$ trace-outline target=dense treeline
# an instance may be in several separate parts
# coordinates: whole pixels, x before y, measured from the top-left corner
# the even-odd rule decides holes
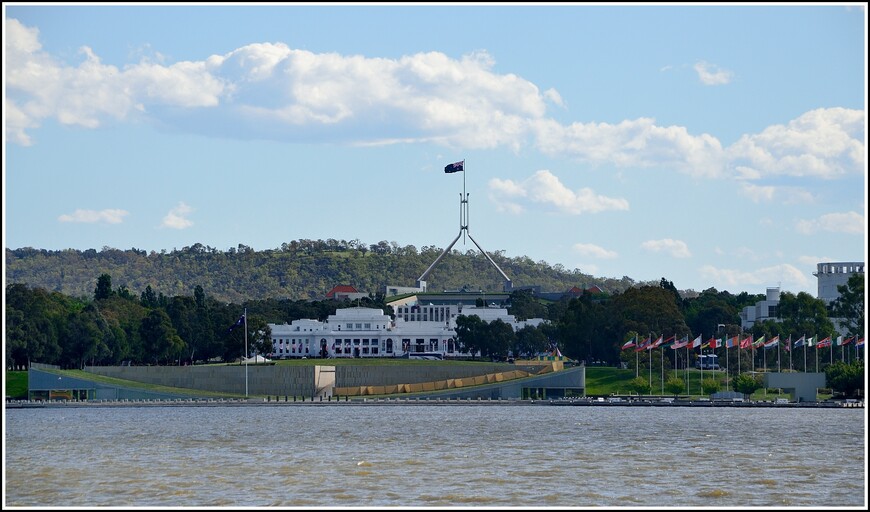
[[[368,246],[361,241],[329,240],[300,240],[282,244],[281,248],[259,251],[243,245],[223,251],[199,243],[173,251],[149,252],[136,248],[121,250],[107,247],[82,251],[72,249],[53,251],[32,248],[6,249],[6,281],[22,283],[79,298],[91,297],[97,275],[110,274],[114,281],[132,290],[144,290],[148,285],[157,293],[172,296],[188,294],[197,284],[218,301],[239,303],[254,298],[322,299],[335,285],[351,285],[365,293],[376,294],[386,285],[411,286],[444,249],[425,245],[419,250],[413,245],[401,247],[395,242],[382,241]],[[614,293],[639,284],[626,276],[620,279],[596,278],[577,269],[569,271],[560,264],[550,265],[543,261],[535,262],[526,256],[509,258],[500,250],[489,254],[511,279],[515,287],[538,286],[545,291],[563,291],[575,286],[585,289],[595,285]],[[467,285],[471,288],[498,291],[503,290],[503,279],[479,251],[454,249],[441,260],[428,279],[429,290],[457,289]]]
[[[101,253],[11,251],[17,264],[42,261],[46,268],[60,269],[60,283],[67,282],[66,273],[80,274],[85,271],[72,265],[51,265],[52,258],[89,261],[86,270],[103,269],[112,262],[122,279],[102,270],[92,279],[80,278],[89,288],[72,294],[17,280],[9,271],[5,297],[7,367],[25,367],[28,362],[42,362],[75,369],[85,365],[148,364],[185,364],[211,360],[232,361],[242,356],[246,331],[249,354],[271,352],[268,323],[282,323],[304,318],[324,320],[339,307],[363,306],[379,308],[393,315],[378,292],[353,303],[280,296],[258,298],[257,292],[242,293],[249,284],[267,280],[280,261],[292,262],[297,271],[301,260],[313,260],[312,268],[322,267],[317,288],[299,287],[306,294],[321,297],[337,283],[358,281],[355,274],[336,274],[339,262],[352,269],[356,261],[361,269],[383,264],[384,281],[392,283],[393,269],[414,260],[417,266],[406,271],[412,282],[439,252],[428,248],[414,258],[396,254],[405,250],[387,244],[365,248],[297,245],[262,254],[247,250],[218,253],[201,247],[159,255],[106,249]],[[711,337],[751,334],[755,336],[836,336],[825,302],[806,293],[781,293],[777,319],[756,323],[748,334],[741,331],[739,311],[764,299],[764,295],[735,294],[710,288],[693,296],[679,293],[673,283],[663,278],[656,284],[630,285],[627,277],[604,294],[590,293],[553,302],[540,300],[527,289],[513,292],[506,306],[517,319],[545,318],[548,324],[516,332],[498,321],[486,324],[473,317],[456,322],[458,341],[488,357],[504,357],[509,350],[516,354],[533,354],[557,345],[564,355],[579,360],[614,364],[621,361],[665,374],[671,367],[689,365],[694,355],[677,350],[659,350],[646,360],[620,348],[627,339],[637,336]],[[838,290],[842,296],[829,311],[844,321],[851,336],[863,336],[865,307],[863,275],[856,275]],[[778,366],[801,371],[824,371],[827,366],[847,362],[845,348],[819,348],[811,359],[795,351],[784,355],[776,350]],[[445,256],[437,273],[454,278],[459,271],[481,274],[492,269],[481,255]],[[767,350],[754,351],[752,361],[732,349],[725,365],[746,372],[766,363]],[[519,261],[513,270],[537,268],[538,275],[558,278],[567,275],[545,265]],[[206,268],[201,276],[223,293],[206,292],[205,286],[188,281],[201,274],[185,269]],[[146,263],[168,274],[169,286],[139,268]],[[228,330],[245,311],[247,329]],[[131,285],[131,275],[149,275],[145,285]],[[585,275],[575,274],[582,288],[597,284]],[[438,287],[459,287],[461,282],[445,280]],[[189,291],[173,294],[162,291],[182,287]],[[226,296],[244,295],[240,302],[228,301]],[[497,254],[504,270],[510,261]],[[259,280],[248,275],[249,271],[262,276]]]

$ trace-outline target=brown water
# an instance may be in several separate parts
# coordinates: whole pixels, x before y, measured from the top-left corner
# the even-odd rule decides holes
[[[345,404],[325,407],[165,407],[38,409],[5,411],[4,505],[18,507],[444,507],[856,507],[867,507],[865,409],[711,409],[656,407],[377,406]]]

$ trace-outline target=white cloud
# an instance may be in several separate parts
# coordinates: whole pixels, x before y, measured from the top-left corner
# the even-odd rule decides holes
[[[161,226],[176,229],[184,229],[192,226],[194,223],[185,217],[194,210],[182,201],[176,207],[169,211],[169,212],[163,219]]]
[[[653,167],[669,167],[695,176],[714,177],[722,175],[725,169],[724,153],[720,143],[716,138],[706,134],[695,136],[689,134],[686,128],[677,126],[662,127],[656,126],[653,119],[642,118],[634,120],[627,120],[616,124],[602,123],[575,123],[565,126],[553,120],[540,119],[532,122],[535,132],[539,149],[549,155],[563,155],[594,164],[614,164],[620,167],[648,168]]]
[[[789,187],[766,185],[756,185],[752,183],[745,182],[741,182],[740,187],[742,194],[756,203],[799,204],[809,204],[815,201],[814,196],[808,191],[800,187]]]
[[[761,285],[774,286],[781,286],[783,290],[791,289],[806,289],[812,285],[806,273],[789,264],[782,264],[751,271],[747,271],[731,269],[722,269],[707,265],[702,266],[699,270],[702,278],[721,287],[732,288],[748,287]]]
[[[94,223],[103,222],[111,224],[118,224],[123,222],[123,218],[130,213],[120,209],[107,209],[99,211],[91,210],[76,209],[72,214],[63,214],[58,217],[59,222]]]
[[[864,216],[857,212],[851,211],[852,212],[824,214],[817,219],[803,220],[799,220],[796,225],[797,231],[803,234],[812,234],[818,231],[837,232],[851,234],[862,234],[866,233]]]
[[[691,254],[686,243],[682,241],[667,238],[669,239],[653,240],[646,241],[641,244],[641,247],[651,252],[665,252],[676,258],[686,258],[691,257]]]
[[[517,75],[495,73],[495,59],[483,50],[455,59],[434,51],[388,59],[297,50],[282,43],[255,43],[200,60],[165,64],[161,58],[140,57],[140,62],[121,67],[104,64],[90,48],[81,47],[82,61],[70,64],[50,56],[41,46],[37,29],[6,19],[6,87],[7,137],[11,143],[32,145],[31,132],[47,119],[91,129],[111,123],[145,120],[213,136],[373,145],[426,142],[457,148],[486,149],[506,146],[516,151],[531,144],[549,156],[562,156],[593,164],[623,168],[676,170],[699,178],[731,177],[756,181],[772,175],[835,177],[864,171],[864,111],[836,108],[812,110],[785,125],[771,126],[757,134],[747,134],[726,149],[710,134],[692,134],[683,126],[658,126],[652,118],[629,119],[614,123],[578,122],[563,124],[547,116],[547,106],[565,107],[565,101],[555,89],[544,90]],[[722,81],[728,73],[701,62],[695,68],[710,82]],[[771,194],[763,189],[745,189],[748,194]]]
[[[586,244],[578,243],[573,245],[573,250],[578,253],[585,256],[590,256],[603,259],[612,259],[618,257],[618,254],[614,251],[608,250],[593,244]]]
[[[710,64],[704,61],[699,61],[694,66],[695,71],[696,71],[701,82],[706,85],[723,85],[731,82],[733,74],[729,70],[719,69],[717,65]]]
[[[597,213],[610,210],[629,210],[629,205],[627,200],[619,198],[612,198],[596,194],[592,189],[586,188],[579,189],[575,192],[564,186],[559,179],[548,170],[539,170],[532,176],[521,182],[494,178],[489,181],[490,198],[504,210],[522,211],[524,207],[522,203],[533,203],[546,204],[554,207],[560,212],[573,215],[588,213]]]
[[[738,174],[748,179],[756,179],[766,176],[780,175],[793,176],[810,176],[827,179],[837,178],[844,175],[862,173],[865,169],[865,115],[864,111],[840,108],[811,110],[785,125],[772,125],[759,134],[742,136],[738,141],[727,149],[728,160]]]
[[[557,105],[564,108],[567,107],[558,91],[552,88],[545,90],[544,95],[548,100]]]

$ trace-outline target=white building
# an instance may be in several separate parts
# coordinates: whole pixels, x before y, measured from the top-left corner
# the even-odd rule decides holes
[[[780,297],[780,287],[767,288],[766,299],[758,302],[753,306],[744,307],[739,314],[741,321],[741,328],[745,331],[751,329],[756,322],[761,322],[767,320],[777,320],[778,308]]]
[[[456,342],[455,320],[458,315],[477,315],[483,320],[489,322],[499,318],[513,327],[515,331],[527,325],[537,326],[543,323],[544,319],[531,319],[527,321],[518,321],[503,308],[482,308],[452,305],[424,306],[399,306],[395,322],[380,309],[359,307],[339,309],[324,322],[310,319],[296,320],[289,324],[270,324],[273,350],[269,357],[280,359],[310,357],[430,357],[434,358],[455,357],[471,357]]]
[[[838,286],[843,286],[847,285],[849,279],[856,274],[864,274],[864,262],[826,262],[817,264],[817,270],[814,274],[818,280],[818,298],[824,300],[826,305],[830,305],[832,302],[840,297]]]
[[[818,298],[824,300],[828,310],[830,318],[833,323],[835,328],[840,335],[844,336],[848,335],[848,329],[844,324],[842,319],[831,316],[831,304],[840,297],[838,286],[846,286],[850,278],[856,274],[864,275],[864,262],[825,262],[817,264],[817,270],[814,274],[818,280]]]

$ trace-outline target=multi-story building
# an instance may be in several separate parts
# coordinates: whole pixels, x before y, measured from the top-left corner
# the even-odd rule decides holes
[[[780,287],[774,287],[772,288],[767,288],[765,300],[757,302],[754,306],[746,306],[739,314],[741,321],[741,327],[744,331],[751,329],[756,322],[761,322],[767,320],[777,320],[780,295]]]
[[[526,321],[518,321],[503,308],[474,307],[448,304],[444,305],[410,305],[398,307],[395,321],[380,309],[359,307],[339,309],[324,322],[310,319],[296,320],[289,324],[270,324],[273,351],[269,356],[273,358],[332,357],[344,358],[399,357],[427,358],[472,357],[467,351],[456,342],[456,317],[460,315],[476,315],[488,323],[498,318],[512,326],[515,331],[527,325],[537,326],[543,323],[544,319],[530,319]]]
[[[814,274],[818,280],[818,298],[824,300],[828,309],[830,318],[839,334],[845,336],[849,334],[847,328],[844,324],[841,318],[834,317],[831,309],[832,303],[840,297],[839,286],[846,286],[850,278],[857,274],[864,275],[864,262],[824,262],[817,264],[817,270]]]

